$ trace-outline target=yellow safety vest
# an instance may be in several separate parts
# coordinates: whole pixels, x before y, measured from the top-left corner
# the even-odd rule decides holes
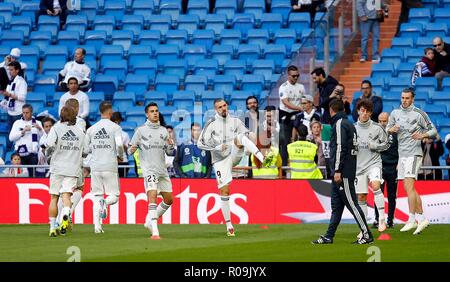
[[[259,169],[257,168],[255,163],[254,162],[254,157],[253,154],[251,160],[252,168],[252,172],[253,178],[271,179],[278,178],[278,174],[279,174],[278,168],[276,164],[279,157],[279,151],[276,147],[272,147],[273,154],[276,156],[272,160],[269,167],[265,168],[266,167],[262,167]]]
[[[307,141],[297,141],[290,144],[287,147],[289,158],[289,162],[291,175],[291,179],[323,179],[322,173],[317,167],[314,158],[317,152],[317,145]]]
[[[140,151],[136,150],[133,155],[137,169],[138,177],[142,177],[142,170],[140,165],[139,152]]]

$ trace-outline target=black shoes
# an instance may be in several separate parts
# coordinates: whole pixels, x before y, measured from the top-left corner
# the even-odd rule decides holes
[[[377,229],[379,225],[378,221],[374,221],[372,225],[373,230],[374,229]]]
[[[318,239],[311,242],[313,244],[331,244],[333,243],[333,239],[328,238],[323,235],[320,235],[320,237]]]
[[[388,221],[387,224],[387,228],[393,228],[394,227],[394,223],[392,221]]]
[[[355,241],[351,243],[353,244],[369,244],[373,243],[374,240],[372,235],[371,234],[369,235],[365,235],[360,238],[359,238]]]

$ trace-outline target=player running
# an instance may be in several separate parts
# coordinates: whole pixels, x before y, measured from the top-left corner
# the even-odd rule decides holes
[[[148,120],[141,126],[136,129],[129,146],[128,152],[130,156],[137,150],[139,150],[140,165],[142,170],[144,181],[144,185],[148,200],[148,212],[144,226],[148,228],[152,234],[151,239],[156,240],[160,239],[157,221],[170,207],[173,203],[172,186],[165,163],[165,155],[174,156],[174,141],[169,136],[167,129],[159,124],[159,112],[157,104],[152,102],[145,107],[145,112]],[[162,194],[163,200],[157,207],[157,195]]]
[[[244,153],[244,147],[255,156],[266,167],[270,164],[271,158],[269,155],[265,158],[254,143],[249,138],[249,131],[240,119],[229,115],[228,110],[228,106],[224,99],[215,99],[214,104],[216,116],[210,119],[202,131],[197,145],[201,149],[211,151],[213,167],[215,171],[221,198],[221,208],[227,228],[227,236],[235,236],[235,232],[231,222],[229,201],[230,197],[230,184],[232,180],[232,168],[239,163]]]
[[[123,146],[121,128],[115,123],[110,120],[113,113],[111,102],[104,101],[99,104],[99,109],[101,116],[101,120],[89,128],[87,131],[85,142],[86,153],[90,152],[92,154],[90,162],[91,174],[91,192],[95,195],[94,208],[94,233],[104,233],[102,226],[102,220],[107,217],[107,207],[118,202],[120,193],[120,189],[118,171],[118,159],[122,156],[124,151]],[[108,195],[104,200],[104,194]]]

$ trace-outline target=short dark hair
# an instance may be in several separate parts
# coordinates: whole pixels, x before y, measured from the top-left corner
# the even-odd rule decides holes
[[[372,89],[372,83],[368,80],[364,80],[361,82],[361,86],[364,84],[369,84],[369,85]]]
[[[415,92],[413,88],[409,87],[404,89],[403,88],[402,93],[411,93],[413,98],[415,97]]]
[[[45,124],[47,122],[51,122],[52,126],[53,125],[55,124],[55,120],[53,118],[49,117],[45,117],[42,121],[42,124]]]
[[[27,103],[23,105],[22,108],[23,109],[28,108],[32,111],[30,112],[33,112],[33,106],[30,104]]]
[[[170,129],[174,130],[173,126],[171,125],[166,125],[165,127],[166,129]]]
[[[112,109],[112,105],[111,102],[107,101],[102,101],[99,106],[99,110],[102,114],[106,112],[107,110]]]
[[[428,51],[433,51],[434,53],[434,49],[432,48],[428,48],[430,47],[424,49],[424,54],[426,55]]]
[[[79,47],[75,49],[75,51],[79,49],[83,50],[82,51],[82,54],[85,55],[86,55],[86,50],[83,48]]]
[[[249,95],[246,99],[246,105],[247,105],[249,100],[254,99],[255,99],[258,104],[258,100],[256,96],[252,95],[250,97]]]
[[[315,74],[317,76],[321,76],[325,78],[326,76],[326,74],[323,68],[321,67],[317,67],[319,68],[315,68],[311,73],[311,75]]]
[[[19,70],[19,72],[22,68],[21,69],[21,64],[17,61],[12,61],[14,62],[10,62],[8,65],[8,66],[12,66],[15,70]]]
[[[196,126],[200,127],[201,129],[201,125],[197,122],[192,122],[191,125],[191,131],[193,127]]]
[[[10,160],[11,160],[15,157],[17,156],[21,159],[20,155],[17,153],[13,153],[12,155],[11,153]]]
[[[359,100],[356,106],[356,110],[358,111],[363,107],[367,111],[373,113],[373,103],[370,99],[366,99],[364,98]]]
[[[218,98],[213,101],[213,105],[215,106],[215,104],[222,101],[227,102],[222,98]]]
[[[302,140],[306,140],[306,138],[308,134],[308,130],[307,126],[306,126],[302,123],[301,122],[297,128],[296,128],[298,132],[298,139]]]
[[[155,107],[159,108],[157,104],[158,103],[152,102],[150,102],[145,108],[145,113],[147,113],[149,108],[151,107]]]
[[[272,105],[268,105],[270,106],[267,106],[263,109],[266,111],[272,111],[276,110],[276,107]]]
[[[121,122],[123,121],[123,118],[120,112],[113,112],[111,119],[111,121],[116,122],[118,121]]]
[[[332,99],[329,104],[329,106],[335,113],[340,112],[344,110],[344,104],[342,100],[340,99]]]
[[[71,80],[75,80],[78,85],[79,83],[77,78],[72,76],[72,77],[69,78],[67,82],[69,84]]]
[[[297,66],[293,65],[292,65],[288,66],[287,72],[288,70],[288,72],[291,71],[298,71],[298,70]]]

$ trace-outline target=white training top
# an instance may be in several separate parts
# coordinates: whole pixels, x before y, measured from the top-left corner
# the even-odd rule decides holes
[[[75,95],[71,95],[70,92],[66,92],[65,94],[61,96],[59,103],[59,107],[58,112],[60,113],[63,106],[64,106],[66,101],[71,98],[78,100],[79,104],[79,109],[78,116],[84,119],[88,117],[89,113],[89,98],[87,94],[82,91],[78,91]]]
[[[282,102],[283,99],[288,98],[288,101],[293,104],[297,106],[301,106],[301,99],[305,94],[305,89],[303,85],[299,83],[297,83],[293,85],[287,81],[281,85],[279,89],[280,102],[279,109],[290,113],[296,111],[289,108]]]
[[[71,61],[66,63],[63,70],[60,71],[60,73],[64,78],[64,82],[68,84],[68,79],[71,77],[76,77],[83,81],[85,81],[89,82],[90,80],[90,73],[91,71],[89,66],[84,63],[80,64],[75,61]]]

